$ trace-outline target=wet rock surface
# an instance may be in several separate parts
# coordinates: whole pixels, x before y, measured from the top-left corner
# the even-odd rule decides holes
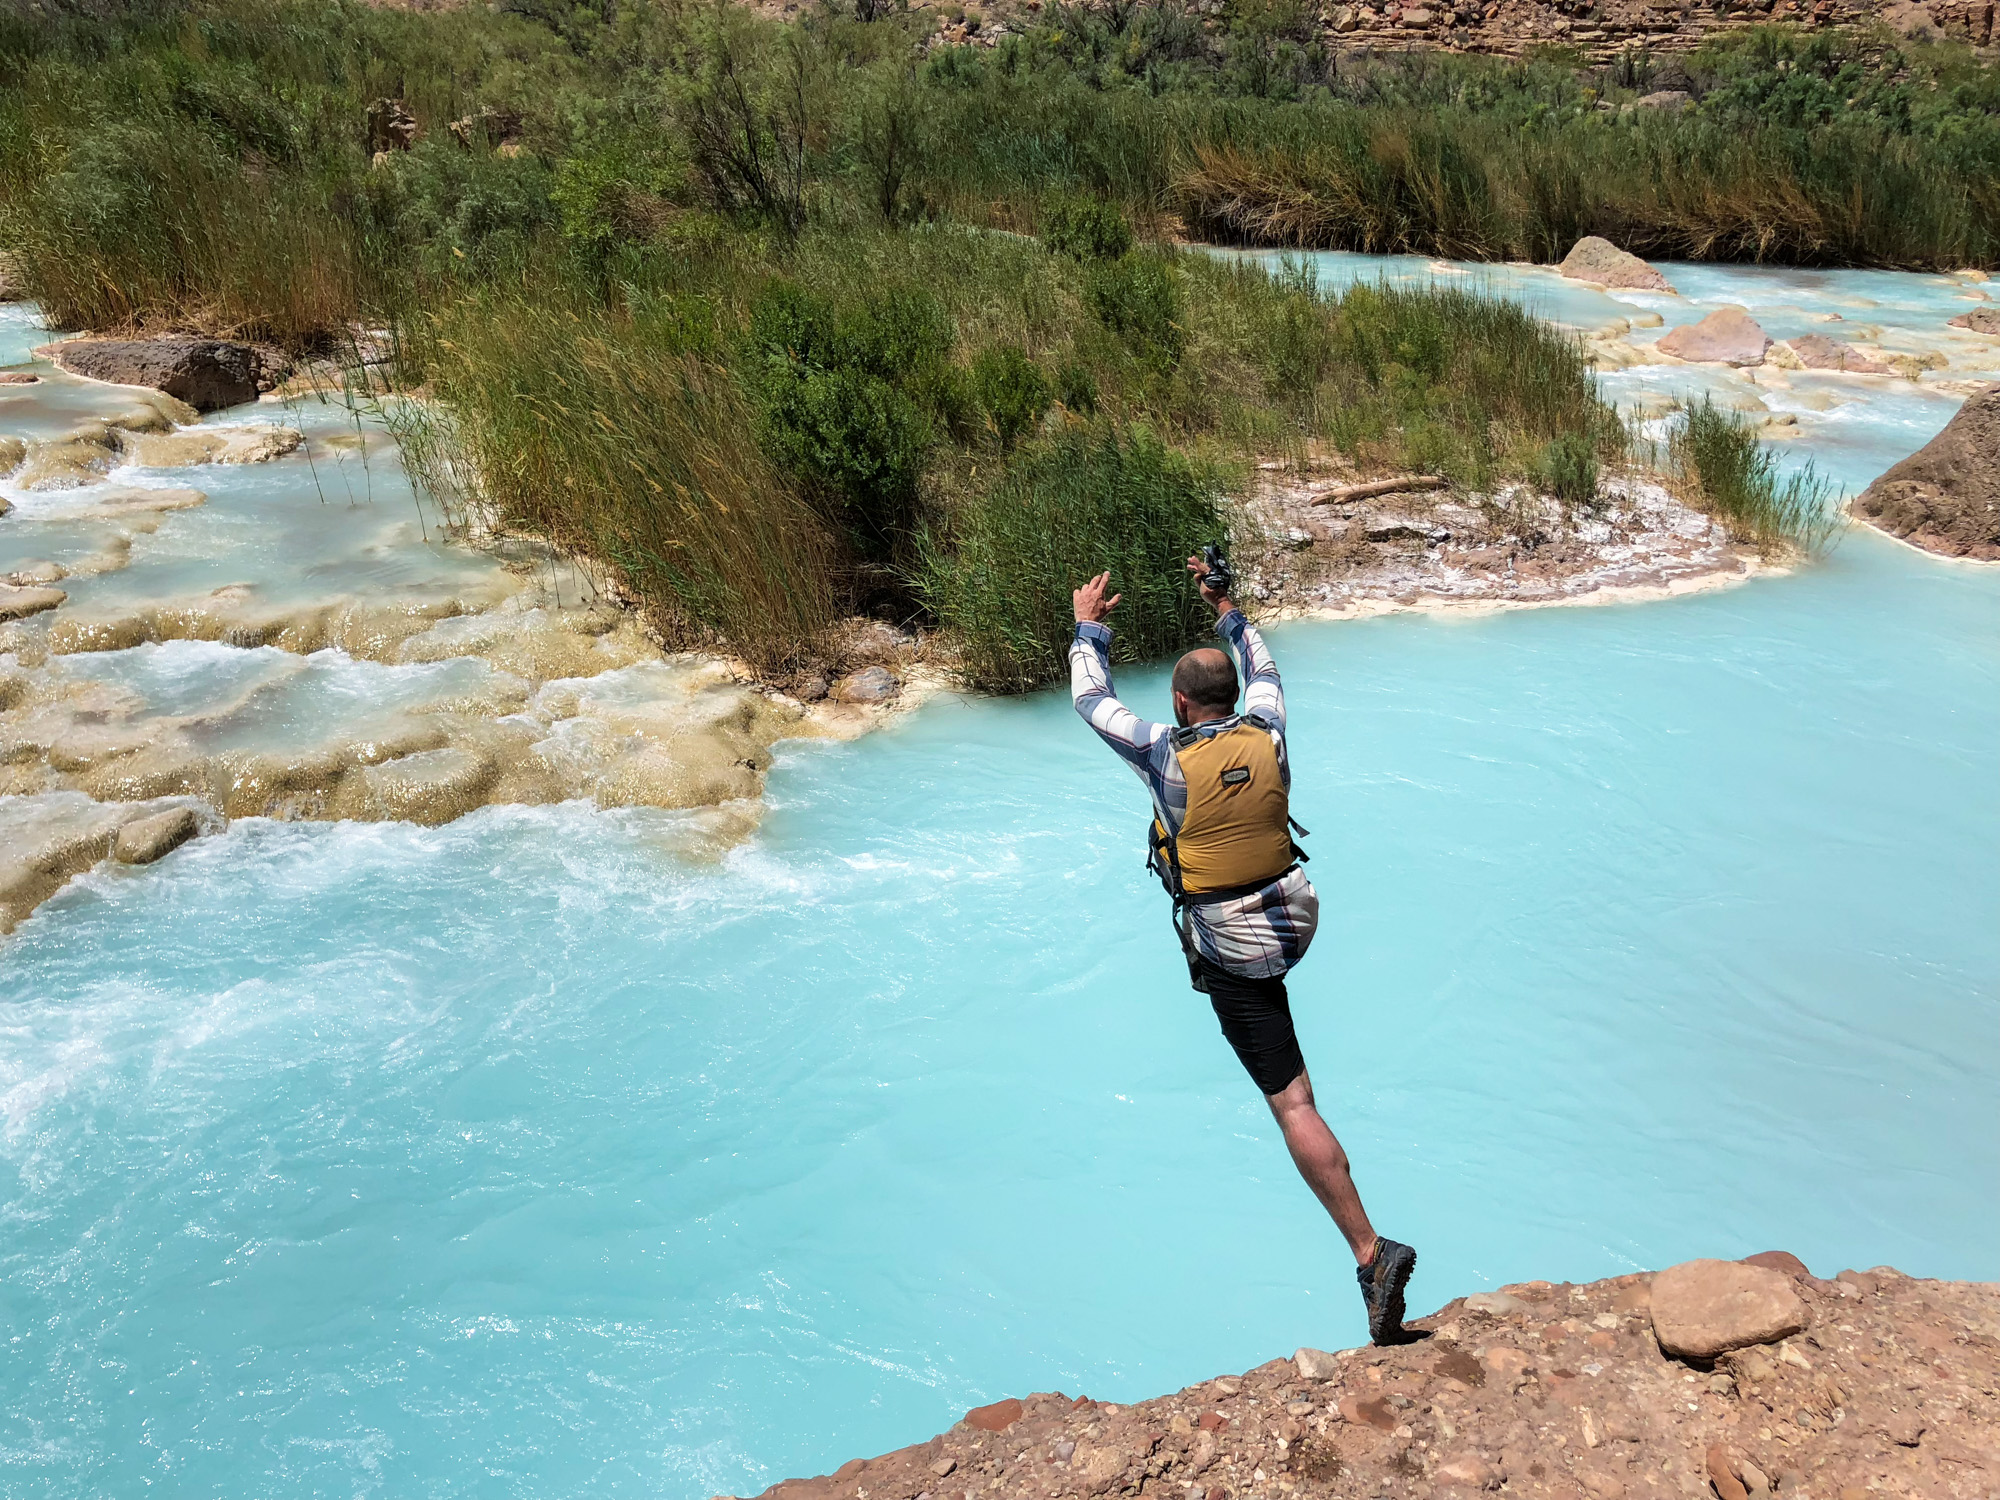
[[[1412,1325],[1416,1342],[1328,1354],[1311,1349],[1129,1407],[1050,1392],[981,1407],[937,1438],[815,1478],[788,1480],[764,1493],[790,1500],[981,1500],[985,1497],[1155,1495],[1195,1500],[1296,1496],[1468,1497],[1484,1492],[1559,1500],[1878,1500],[1893,1496],[1967,1500],[1991,1495],[2000,1472],[2000,1285],[1918,1280],[1886,1268],[1831,1279],[1708,1261],[1776,1277],[1804,1312],[1807,1328],[1698,1362],[1672,1358],[1655,1337],[1653,1299],[1684,1267],[1579,1285],[1532,1282],[1457,1300]]]
[[[2000,560],[2000,385],[1970,397],[1941,433],[1916,453],[1887,470],[1851,503],[1855,516],[1931,552],[1986,561]]]
[[[116,384],[154,387],[204,412],[255,400],[267,380],[263,356],[253,346],[224,340],[193,338],[74,340],[52,346],[49,354],[60,368],[82,377]]]

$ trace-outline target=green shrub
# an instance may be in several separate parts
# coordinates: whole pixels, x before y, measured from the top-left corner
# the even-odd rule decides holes
[[[1598,496],[1599,462],[1596,446],[1590,434],[1583,432],[1566,432],[1544,444],[1530,476],[1569,511],[1595,509]]]
[[[971,379],[979,404],[1002,448],[1010,447],[1036,424],[1049,407],[1052,397],[1050,383],[1042,371],[1020,348],[1012,345],[998,345],[982,350],[974,362]]]
[[[1063,195],[1050,198],[1040,210],[1040,237],[1049,250],[1081,260],[1116,260],[1131,250],[1134,236],[1124,216],[1114,203],[1078,195]]]
[[[1116,660],[1154,659],[1193,642],[1212,626],[1212,617],[1189,582],[1184,560],[1204,544],[1226,539],[1220,484],[1215,472],[1141,429],[1123,433],[1108,424],[1075,424],[1048,441],[1024,447],[998,480],[966,498],[954,517],[950,537],[927,537],[919,574],[920,592],[942,621],[961,635],[965,675],[977,686],[994,691],[1028,691],[1063,677],[1073,625],[1071,592],[1082,580],[1107,568],[1123,599],[1113,617]]]
[[[880,560],[892,557],[913,524],[918,481],[927,452],[938,436],[937,415],[957,399],[957,383],[942,369],[953,340],[951,325],[933,299],[896,290],[847,309],[789,282],[770,287],[754,308],[745,382],[759,408],[761,435],[774,459],[837,497],[837,517],[862,555]]]
[[[1699,404],[1680,406],[1679,421],[1669,436],[1669,458],[1679,478],[1684,497],[1723,523],[1733,537],[1768,550],[1796,549],[1810,555],[1824,551],[1838,526],[1838,518],[1829,502],[1831,488],[1810,466],[1785,479],[1778,476],[1774,456],[1758,439],[1748,421],[1739,414],[1716,407],[1705,395]]]
[[[1162,256],[1142,253],[1095,265],[1087,275],[1083,299],[1097,318],[1124,339],[1133,352],[1144,359],[1170,367],[1179,362],[1187,341],[1182,320],[1182,301],[1176,268]]]
[[[1086,415],[1096,412],[1100,394],[1095,374],[1087,364],[1075,358],[1069,358],[1057,369],[1054,392],[1056,399],[1071,412]]]

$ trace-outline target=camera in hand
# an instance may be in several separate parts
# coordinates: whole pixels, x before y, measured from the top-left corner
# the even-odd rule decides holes
[[[1209,572],[1201,581],[1202,589],[1219,597],[1228,595],[1234,582],[1234,575],[1218,545],[1209,545],[1204,548],[1204,561]]]

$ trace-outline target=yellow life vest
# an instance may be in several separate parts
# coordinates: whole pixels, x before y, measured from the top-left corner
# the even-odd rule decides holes
[[[1178,834],[1169,836],[1156,816],[1151,829],[1151,863],[1177,899],[1252,889],[1282,875],[1304,856],[1292,840],[1287,793],[1271,733],[1251,722],[1242,723],[1207,737],[1184,730],[1175,732],[1175,748],[1187,787],[1187,808]]]

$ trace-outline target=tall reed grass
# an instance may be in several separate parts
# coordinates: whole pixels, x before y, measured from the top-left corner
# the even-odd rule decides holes
[[[1698,403],[1682,405],[1669,435],[1669,458],[1686,499],[1722,522],[1732,536],[1774,554],[1793,550],[1809,556],[1825,551],[1839,528],[1840,519],[1831,501],[1831,486],[1810,467],[1781,478],[1775,455],[1759,441],[1752,426],[1738,414],[1720,409],[1706,396]]]
[[[434,399],[396,408],[406,455],[427,487],[450,505],[474,507],[497,526],[534,531],[566,549],[607,561],[622,573],[671,641],[685,646],[723,641],[770,670],[806,659],[834,617],[837,550],[822,520],[756,445],[754,419],[729,371],[688,350],[681,329],[668,319],[484,295],[432,314],[415,333]]]

